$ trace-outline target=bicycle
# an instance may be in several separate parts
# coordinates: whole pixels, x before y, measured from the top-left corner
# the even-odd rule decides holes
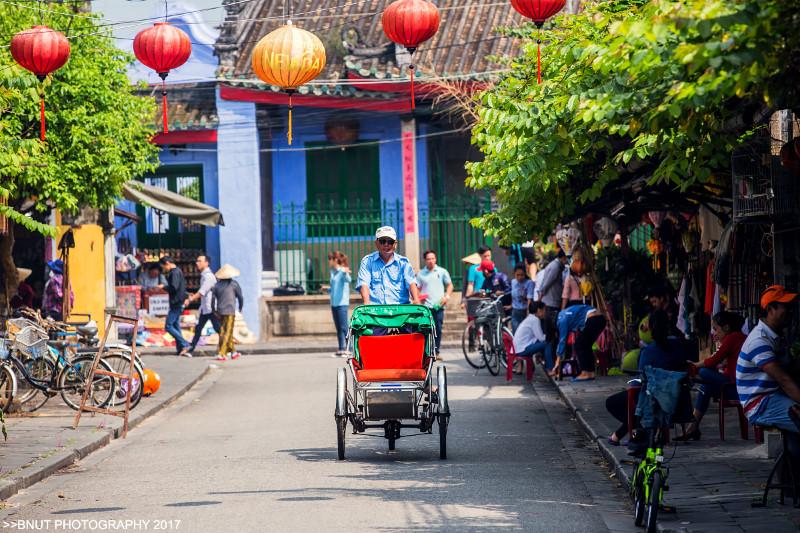
[[[505,312],[501,301],[506,295],[504,294],[481,303],[475,313],[474,326],[476,330],[476,339],[477,349],[484,361],[484,365],[492,375],[499,375],[501,367],[507,366],[507,357],[506,348],[507,342],[513,342],[513,335],[511,331],[506,325],[510,319],[505,318]]]
[[[661,445],[662,429],[649,430],[648,446],[642,459],[634,465],[631,487],[631,492],[634,502],[634,522],[637,527],[644,525],[647,533],[655,533],[657,529],[657,520],[659,508],[663,506],[663,493],[668,490],[667,480],[669,473],[669,467],[664,464],[663,449]]]

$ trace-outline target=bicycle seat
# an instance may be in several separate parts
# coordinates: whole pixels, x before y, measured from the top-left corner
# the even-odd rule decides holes
[[[81,336],[86,337],[92,337],[96,336],[98,332],[98,328],[94,326],[76,326],[76,330]]]
[[[49,340],[47,344],[53,348],[59,351],[62,351],[68,347],[70,343],[66,340]]]

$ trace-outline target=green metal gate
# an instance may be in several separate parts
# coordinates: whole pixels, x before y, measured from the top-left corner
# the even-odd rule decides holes
[[[355,285],[355,279],[361,258],[374,251],[374,231],[382,225],[390,225],[403,232],[403,217],[402,202],[383,202],[379,204],[355,202],[352,206],[343,201],[340,206],[303,204],[275,205],[273,216],[275,244],[275,268],[280,276],[280,283],[301,284],[308,293],[318,293],[329,280],[327,257],[329,252],[339,249],[349,257]],[[420,253],[428,249],[436,250],[439,264],[450,271],[457,290],[460,289],[464,274],[461,258],[474,252],[479,245],[489,242],[481,231],[470,224],[470,220],[486,212],[490,206],[489,200],[484,198],[467,197],[422,204],[419,208],[420,240]],[[404,243],[401,237],[399,252],[405,254]],[[416,271],[423,265],[414,265]]]

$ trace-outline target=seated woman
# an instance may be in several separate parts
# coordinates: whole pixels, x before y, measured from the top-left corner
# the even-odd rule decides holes
[[[648,321],[648,329],[652,335],[653,341],[642,348],[639,355],[638,366],[640,374],[646,366],[651,366],[672,371],[684,371],[686,367],[685,354],[677,339],[669,335],[671,326],[668,315],[663,310],[656,310],[650,314]],[[619,445],[621,440],[629,432],[628,421],[627,391],[622,391],[608,397],[606,401],[606,409],[622,424],[608,437],[608,442],[613,445]]]
[[[723,387],[728,384],[735,384],[737,360],[746,336],[740,331],[744,323],[744,318],[732,312],[724,311],[715,315],[712,319],[712,331],[715,338],[720,344],[716,352],[702,362],[693,363],[699,370],[698,375],[703,380],[697,397],[693,414],[693,420],[686,434],[674,440],[685,441],[690,439],[699,440],[701,435],[699,428],[700,423],[709,406],[711,398],[718,399]]]
[[[547,342],[543,327],[546,314],[546,308],[543,302],[531,302],[529,306],[530,313],[521,323],[514,334],[513,341],[515,349],[519,357],[531,356],[539,352],[543,352],[546,370],[551,371],[554,365],[554,360],[552,344]]]

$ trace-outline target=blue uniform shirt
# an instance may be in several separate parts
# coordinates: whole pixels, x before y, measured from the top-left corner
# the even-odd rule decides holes
[[[512,309],[521,310],[527,310],[528,306],[528,300],[533,300],[534,286],[534,282],[529,279],[525,279],[521,284],[515,277],[511,281]]]
[[[559,341],[556,353],[560,356],[564,354],[569,333],[583,330],[585,326],[587,315],[596,309],[588,305],[575,305],[562,310],[559,314],[557,320],[557,325],[559,333]]]
[[[409,304],[409,288],[412,283],[416,284],[415,275],[408,259],[396,253],[388,263],[384,263],[380,256],[379,252],[375,251],[362,259],[359,269],[356,289],[359,290],[363,286],[368,286],[371,304]]]

